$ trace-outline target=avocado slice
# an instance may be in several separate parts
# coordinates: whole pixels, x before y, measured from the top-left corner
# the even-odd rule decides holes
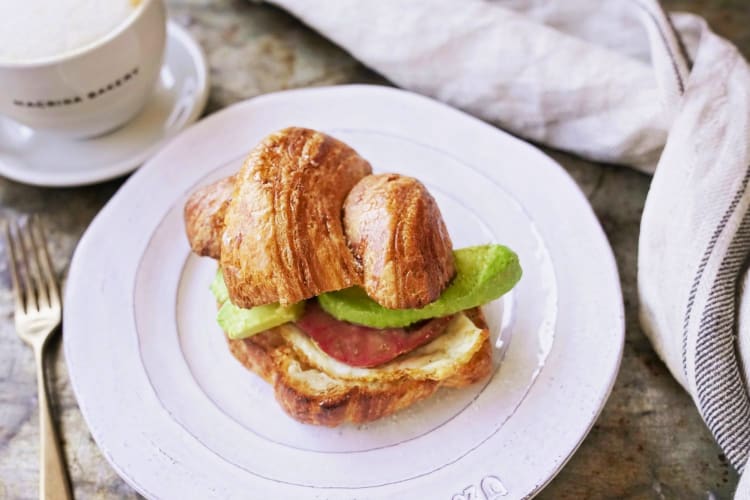
[[[210,289],[214,296],[216,300],[219,304],[223,304],[229,300],[228,290],[225,283],[221,270],[219,269],[216,274],[210,286]]]
[[[259,306],[249,309],[242,309],[233,304],[229,299],[228,291],[222,275],[219,270],[210,287],[217,301],[222,304],[218,312],[217,321],[229,338],[234,339],[246,338],[282,324],[299,319],[304,311],[304,301],[288,306],[283,306],[277,303]]]
[[[388,309],[375,302],[360,287],[353,287],[320,295],[318,299],[322,308],[337,319],[376,328],[391,328],[404,327],[425,319],[445,316],[478,306],[496,299],[510,290],[520,279],[522,272],[517,255],[510,249],[501,245],[490,244],[465,248],[454,251],[456,274],[452,281],[437,300],[420,309]]]
[[[304,311],[304,301],[288,306],[283,306],[277,303],[259,306],[248,309],[243,309],[236,306],[230,301],[226,301],[218,311],[217,321],[230,339],[240,339],[249,337],[285,323],[299,319]]]

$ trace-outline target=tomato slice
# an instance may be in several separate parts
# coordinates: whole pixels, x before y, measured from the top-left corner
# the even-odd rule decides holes
[[[443,332],[453,316],[430,319],[405,328],[377,329],[338,320],[324,311],[316,301],[310,301],[307,305],[303,316],[296,322],[297,326],[314,340],[321,350],[335,359],[353,367],[374,367],[385,363],[430,341]]]

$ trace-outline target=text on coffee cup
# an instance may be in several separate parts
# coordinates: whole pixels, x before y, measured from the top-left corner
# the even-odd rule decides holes
[[[13,99],[13,104],[20,107],[33,108],[50,108],[63,106],[67,106],[83,102],[84,99],[89,100],[96,99],[109,92],[124,85],[135,78],[139,72],[139,68],[135,67],[127,73],[104,86],[81,95],[68,96],[63,98],[27,100],[19,99]]]

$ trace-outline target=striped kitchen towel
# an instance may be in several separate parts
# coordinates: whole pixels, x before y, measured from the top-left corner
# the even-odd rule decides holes
[[[666,14],[655,0],[573,0],[562,2],[539,0],[381,0],[374,2],[303,0],[273,0],[398,85],[450,103],[521,136],[595,160],[632,166],[654,174],[641,225],[638,275],[642,325],[674,376],[690,393],[706,423],[736,470],[744,470],[750,448],[750,406],[747,383],[750,378],[750,292],[746,292],[748,254],[750,249],[750,69],[734,45],[713,33],[701,18],[688,14]],[[750,472],[741,482],[736,498],[750,498]]]

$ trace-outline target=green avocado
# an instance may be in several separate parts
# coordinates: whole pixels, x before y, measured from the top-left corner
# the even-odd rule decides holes
[[[258,306],[250,309],[242,309],[233,304],[229,299],[228,292],[220,270],[211,285],[211,289],[217,301],[222,304],[218,312],[217,321],[229,338],[234,339],[246,338],[282,324],[299,319],[304,311],[304,301],[288,306],[282,306],[278,303]]]
[[[478,306],[496,299],[510,290],[520,279],[522,272],[517,255],[505,246],[492,244],[464,248],[454,251],[456,274],[453,280],[437,300],[420,309],[388,309],[373,301],[359,286],[320,295],[318,299],[322,308],[337,319],[376,328],[389,328],[404,327],[416,322],[426,319],[445,316]]]
[[[217,321],[230,339],[239,339],[246,338],[291,321],[297,320],[302,314],[304,310],[304,301],[290,306],[282,306],[278,304],[268,304],[246,309],[239,308],[227,300],[218,311]]]
[[[225,283],[221,270],[219,269],[216,274],[213,281],[210,286],[210,289],[214,296],[216,300],[219,304],[223,304],[229,300],[228,290]]]

